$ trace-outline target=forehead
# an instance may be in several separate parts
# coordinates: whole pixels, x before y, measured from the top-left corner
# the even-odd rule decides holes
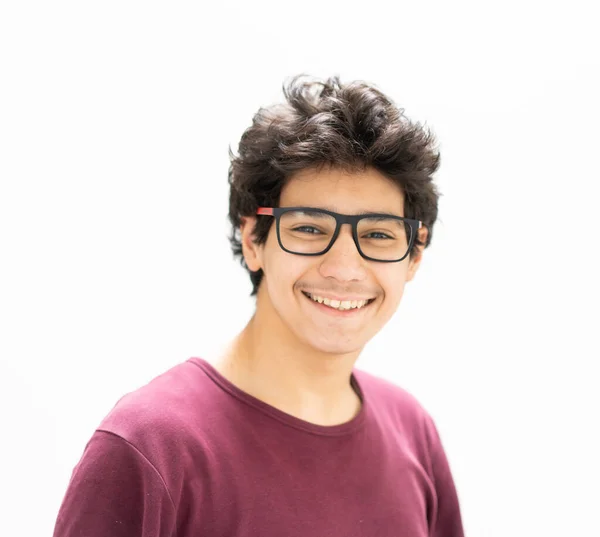
[[[326,168],[321,170],[311,169],[304,170],[293,175],[288,181],[282,190],[280,201],[280,206],[307,206],[327,209],[346,214],[357,214],[367,212],[377,212],[403,215],[404,205],[404,195],[400,186],[396,184],[376,170],[372,168],[356,172],[348,172],[343,170],[331,168]]]

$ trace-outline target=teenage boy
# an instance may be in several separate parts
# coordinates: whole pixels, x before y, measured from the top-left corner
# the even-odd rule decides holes
[[[398,386],[353,367],[361,351],[397,310],[406,284],[417,271],[437,217],[438,194],[431,178],[440,165],[432,134],[412,122],[380,91],[365,83],[342,84],[337,77],[321,82],[299,77],[284,88],[285,104],[260,109],[241,139],[237,155],[232,155],[229,177],[232,249],[249,273],[256,302],[256,313],[221,357],[188,359],[120,400],[92,436],[74,472],[57,519],[54,537],[400,537],[463,537],[459,500],[435,422],[414,397]],[[224,287],[221,299],[234,303]],[[396,348],[390,361],[403,354]]]

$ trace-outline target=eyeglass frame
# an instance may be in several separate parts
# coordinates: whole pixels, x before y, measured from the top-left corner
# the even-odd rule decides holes
[[[275,217],[277,239],[280,247],[283,251],[294,255],[311,256],[318,256],[326,254],[333,246],[338,237],[343,224],[350,224],[352,231],[352,236],[356,247],[360,255],[365,259],[370,261],[386,263],[395,263],[404,260],[409,254],[412,248],[419,229],[423,227],[422,221],[414,219],[383,213],[369,213],[354,215],[350,215],[342,214],[327,210],[313,207],[281,207],[275,208],[263,207],[259,207],[255,215],[271,216]],[[281,239],[280,230],[280,219],[283,214],[294,211],[306,211],[323,213],[333,217],[336,221],[336,226],[329,244],[323,251],[316,253],[304,253],[292,251],[284,247]],[[366,255],[361,249],[358,237],[358,222],[365,218],[390,218],[402,221],[410,226],[411,231],[411,235],[406,253],[401,258],[392,260],[385,260],[373,258]]]

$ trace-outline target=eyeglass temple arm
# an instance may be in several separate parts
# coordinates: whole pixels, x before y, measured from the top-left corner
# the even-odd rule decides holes
[[[256,214],[259,215],[268,215],[273,216],[273,209],[271,208],[259,207]]]

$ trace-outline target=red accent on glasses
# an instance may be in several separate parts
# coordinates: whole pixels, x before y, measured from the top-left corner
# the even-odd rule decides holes
[[[273,216],[273,208],[259,207],[256,214],[259,215],[269,215]]]

